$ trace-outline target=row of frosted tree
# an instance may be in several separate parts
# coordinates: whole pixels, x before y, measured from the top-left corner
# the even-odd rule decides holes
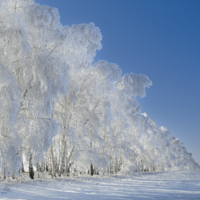
[[[111,174],[115,173],[130,174],[140,171],[155,171],[189,169],[195,169],[199,167],[190,154],[179,140],[173,137],[165,127],[158,128],[154,122],[144,113],[140,113],[141,109],[135,96],[145,97],[145,89],[153,84],[146,75],[127,74],[122,75],[121,69],[115,64],[103,60],[94,63],[95,52],[102,48],[101,42],[102,38],[99,28],[92,23],[69,26],[61,26],[58,10],[45,5],[41,6],[32,0],[0,0],[0,136],[0,170],[2,179],[17,173],[23,162],[29,163],[29,168],[31,172],[34,165],[38,171],[47,171],[51,175],[90,173],[91,174]]]

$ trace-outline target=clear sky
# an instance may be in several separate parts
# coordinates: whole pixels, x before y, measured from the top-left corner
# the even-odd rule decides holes
[[[154,120],[158,126],[164,126],[170,131],[172,135],[180,139],[184,144],[188,151],[192,153],[196,161],[200,164],[200,64],[200,0],[98,0],[35,0],[35,2],[48,5],[58,8],[61,18],[62,25],[68,25],[94,22],[100,29],[103,36],[103,49],[97,53],[96,60],[103,59],[118,64],[122,70],[123,74],[132,72],[138,74],[146,74],[152,81],[154,85],[147,90],[147,95],[144,99],[137,98],[142,108],[142,112],[146,112],[150,118]]]

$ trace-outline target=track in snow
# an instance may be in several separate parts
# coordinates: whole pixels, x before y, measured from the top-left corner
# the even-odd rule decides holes
[[[46,200],[69,199],[89,199],[93,200],[102,199],[113,199],[117,200],[126,199],[184,199],[192,200],[191,199],[197,200],[200,199],[200,169],[195,171],[187,171],[163,173],[153,173],[137,174],[131,177],[123,176],[103,176],[66,178],[62,178],[39,180],[30,181],[22,183],[0,183],[0,199],[5,200],[11,199],[16,200]]]

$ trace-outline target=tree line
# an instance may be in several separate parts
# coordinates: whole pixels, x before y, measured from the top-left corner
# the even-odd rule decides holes
[[[92,23],[67,26],[61,26],[58,10],[45,5],[41,6],[32,0],[0,0],[0,128],[0,170],[2,179],[24,170],[22,163],[29,163],[29,173],[33,179],[34,165],[40,173],[46,171],[52,176],[87,173],[92,174],[131,174],[138,171],[142,172],[200,168],[192,156],[178,139],[173,137],[167,129],[163,127],[158,128],[152,119],[148,118],[146,113],[141,113],[141,108],[137,101],[135,96],[146,97],[145,89],[151,86],[152,82],[146,75],[129,73],[122,75],[121,69],[115,64],[103,60],[93,63],[96,52],[102,48],[101,42],[102,36],[99,28]]]

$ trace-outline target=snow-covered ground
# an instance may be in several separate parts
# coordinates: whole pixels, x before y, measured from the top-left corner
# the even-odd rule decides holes
[[[11,199],[24,200],[31,200],[35,199],[39,200],[66,199],[90,199],[94,200],[99,199],[114,199],[118,200],[123,199],[186,199],[195,200],[200,199],[200,169],[195,171],[187,171],[163,173],[149,173],[137,174],[131,177],[125,176],[119,176],[115,175],[111,176],[94,176],[70,177],[50,179],[41,179],[18,182],[4,183],[0,183],[0,199],[3,200]]]

